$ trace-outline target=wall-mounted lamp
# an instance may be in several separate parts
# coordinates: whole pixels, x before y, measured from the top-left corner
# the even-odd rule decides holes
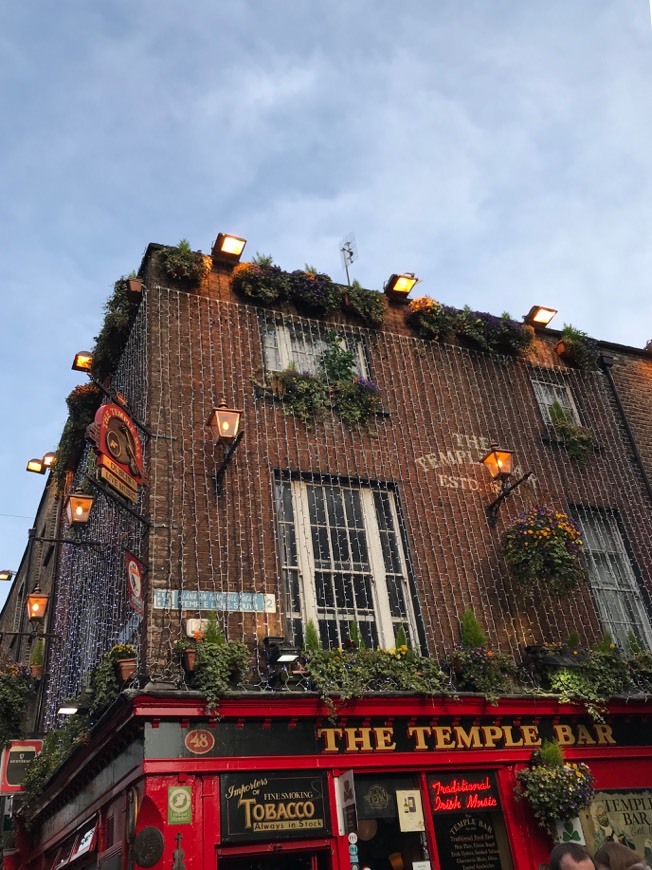
[[[80,525],[88,522],[91,509],[94,502],[94,497],[85,493],[77,492],[73,492],[67,496],[64,507],[66,518],[69,525]]]
[[[510,485],[508,482],[513,472],[513,451],[499,449],[495,443],[481,460],[482,464],[489,470],[492,480],[500,481],[501,493],[491,504],[486,507],[486,516],[491,527],[496,525],[498,512],[504,500],[522,483],[532,475],[531,471]]]
[[[384,286],[384,293],[391,299],[397,301],[406,301],[409,294],[419,280],[413,273],[405,273],[401,274],[392,274]]]
[[[0,581],[10,581],[16,572],[9,569],[2,569],[0,572]]]
[[[558,312],[554,309],[542,306],[533,306],[528,314],[524,318],[525,323],[536,328],[543,328],[549,324],[550,322]]]
[[[45,617],[47,611],[49,600],[49,594],[42,592],[37,584],[31,594],[27,596],[26,606],[28,619],[33,623],[42,623]]]
[[[86,713],[90,711],[92,705],[90,696],[86,691],[82,691],[80,695],[75,698],[64,701],[57,711],[58,715],[67,716]]]
[[[26,470],[35,473],[44,474],[52,465],[57,455],[53,452],[47,452],[41,459],[35,458],[29,460],[26,467]]]
[[[73,701],[63,703],[59,708],[57,712],[58,715],[65,716],[74,715],[78,713],[79,709],[78,705]]]
[[[217,496],[221,496],[223,491],[222,484],[226,470],[238,445],[244,434],[240,429],[242,410],[231,409],[226,406],[225,398],[222,398],[220,404],[213,408],[206,424],[211,428],[217,441],[223,441],[227,444],[221,466],[217,469],[215,477],[215,488]]]
[[[284,638],[280,637],[276,637],[266,636],[263,640],[266,658],[269,665],[273,666],[281,664],[286,665],[290,664],[298,660],[300,653],[299,649],[295,646],[286,642]]]
[[[306,671],[300,659],[300,652],[298,648],[281,637],[268,636],[263,639],[262,656],[268,685],[272,687],[283,684],[297,683],[303,679]]]
[[[212,249],[212,257],[214,261],[219,261],[236,265],[239,261],[246,245],[246,240],[229,234],[219,233]]]
[[[91,371],[93,360],[93,355],[87,351],[82,351],[77,353],[76,352],[71,368],[76,371],[89,372]]]

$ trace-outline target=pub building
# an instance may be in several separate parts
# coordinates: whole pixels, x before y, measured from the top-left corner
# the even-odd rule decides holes
[[[219,702],[219,718],[206,718],[204,700],[193,691],[172,695],[155,689],[126,691],[98,724],[89,743],[79,747],[45,791],[32,819],[35,831],[20,844],[23,863],[6,866],[34,868],[146,867],[287,870],[524,870],[545,864],[552,841],[536,824],[526,804],[514,799],[515,772],[525,765],[544,737],[557,737],[570,760],[587,762],[596,778],[596,802],[581,818],[582,833],[591,850],[614,831],[648,849],[652,835],[652,710],[648,702],[612,702],[603,723],[591,721],[579,707],[549,699],[502,699],[495,707],[478,697],[447,699],[381,695],[339,704],[334,715],[317,697],[283,694],[230,697]]]
[[[528,351],[474,342],[473,335],[425,329],[438,306],[426,295],[413,305],[405,298],[415,276],[393,274],[382,293],[337,285],[320,273],[239,262],[245,240],[220,233],[209,256],[151,243],[136,276],[118,281],[93,353],[78,353],[73,367],[90,378],[68,397],[70,417],[41,501],[25,554],[0,617],[1,647],[9,658],[27,664],[30,631],[24,605],[36,588],[50,600],[43,622],[44,672],[34,684],[25,734],[38,738],[63,726],[62,710],[85,699],[104,657],[134,655],[131,673],[120,678],[116,699],[18,817],[15,845],[4,844],[4,866],[46,870],[68,867],[258,870],[539,870],[552,846],[524,801],[515,801],[516,776],[545,738],[556,738],[569,761],[586,761],[596,779],[596,800],[566,833],[593,848],[610,838],[652,850],[652,702],[638,695],[609,702],[602,722],[590,719],[584,706],[542,694],[500,694],[491,702],[476,692],[443,697],[375,693],[327,706],[307,680],[277,681],[264,659],[275,641],[302,651],[311,622],[325,649],[345,648],[353,625],[367,648],[391,650],[402,635],[411,649],[439,663],[454,655],[463,615],[471,609],[485,632],[488,651],[522,663],[526,649],[561,643],[576,631],[587,648],[608,633],[619,647],[651,650],[652,504],[652,358],[649,351],[601,342],[590,346],[590,365],[578,368],[554,328],[527,326]],[[524,594],[509,577],[502,536],[525,511],[543,506],[573,520],[582,535],[584,582],[561,593],[543,586]],[[222,696],[214,716],[180,652],[205,630],[211,613],[227,641],[245,645],[253,670]],[[478,314],[473,326],[503,324],[506,320]],[[22,799],[5,800],[5,828]],[[183,253],[196,271],[171,268]],[[581,462],[569,448],[569,437],[584,446]],[[508,333],[523,339],[525,325],[510,322]],[[559,407],[567,424],[563,438],[558,431]]]

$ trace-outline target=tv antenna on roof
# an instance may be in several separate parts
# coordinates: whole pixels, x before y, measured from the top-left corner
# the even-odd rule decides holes
[[[340,245],[340,251],[344,268],[346,273],[347,285],[351,285],[349,274],[349,265],[353,263],[357,258],[357,249],[354,234],[351,233],[343,239]]]

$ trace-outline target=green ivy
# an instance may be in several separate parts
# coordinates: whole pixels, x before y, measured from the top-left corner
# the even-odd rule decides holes
[[[193,687],[204,693],[209,711],[216,712],[219,700],[226,692],[245,677],[251,668],[251,654],[249,649],[244,643],[237,641],[224,641],[220,643],[213,643],[205,639],[197,648],[197,660],[196,669],[193,676]]]
[[[343,304],[346,311],[353,314],[368,327],[375,329],[383,326],[387,310],[387,300],[383,293],[366,289],[361,286],[358,281],[354,280],[351,286],[344,289]]]
[[[124,276],[115,282],[113,293],[106,302],[104,307],[105,315],[103,325],[95,340],[95,345],[92,352],[93,359],[92,372],[95,378],[100,382],[113,373],[121,356],[127,341],[132,323],[140,303],[140,299],[131,295],[128,291],[128,278]]]
[[[591,650],[580,660],[576,668],[563,668],[549,673],[549,684],[552,691],[560,695],[562,702],[570,701],[583,703],[591,717],[597,721],[602,721],[607,701],[614,697],[630,693],[637,689],[627,660],[608,636]]]
[[[267,374],[267,385],[271,392],[283,401],[286,412],[295,416],[309,427],[315,421],[321,419],[329,405],[328,398],[328,389],[322,378],[317,377],[307,372],[298,372],[294,364],[283,371]]]
[[[52,468],[53,479],[59,491],[63,489],[67,470],[73,466],[84,446],[86,429],[93,421],[95,414],[101,403],[103,395],[100,389],[96,384],[89,382],[74,389],[66,399],[69,411],[68,417],[57,449],[56,455]]]
[[[93,719],[97,719],[115,700],[120,693],[121,688],[115,670],[115,660],[108,651],[91,672],[89,693],[90,699],[90,712]]]
[[[599,350],[597,342],[582,331],[569,324],[565,324],[560,336],[560,341],[563,345],[563,359],[578,368],[584,370],[590,370],[598,368]]]
[[[460,643],[449,652],[443,664],[449,671],[455,684],[459,690],[481,693],[492,703],[496,703],[499,696],[512,693],[515,687],[516,664],[511,657],[501,652],[495,652],[482,646],[471,647]]]
[[[306,665],[312,684],[332,713],[336,708],[336,700],[345,701],[376,692],[407,692],[432,696],[446,694],[447,679],[435,660],[421,656],[406,647],[389,650],[373,649],[362,649],[353,647],[344,651],[319,649],[306,652]]]
[[[77,746],[87,741],[89,724],[87,717],[79,715],[69,716],[62,727],[45,735],[42,750],[27,766],[23,782],[24,793],[21,797],[22,801],[20,812],[29,828],[29,811],[40,796],[44,786],[51,776],[73,750]]]
[[[575,423],[572,415],[559,402],[555,401],[551,405],[549,410],[551,423],[558,438],[569,456],[583,466],[593,451],[593,438],[589,430]]]
[[[30,691],[30,682],[27,671],[15,663],[2,663],[0,667],[0,749],[4,748],[13,739],[20,737],[23,732],[24,722]]]

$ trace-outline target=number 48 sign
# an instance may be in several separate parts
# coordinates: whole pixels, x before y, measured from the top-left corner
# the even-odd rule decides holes
[[[206,754],[212,750],[215,744],[215,739],[210,730],[204,729],[196,729],[189,732],[186,736],[184,742],[187,750],[196,755],[201,755]]]

